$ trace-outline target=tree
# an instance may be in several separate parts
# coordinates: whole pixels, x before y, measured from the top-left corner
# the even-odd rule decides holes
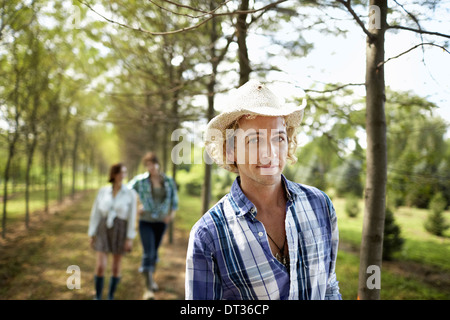
[[[206,25],[209,31],[210,41],[210,46],[209,59],[211,67],[211,72],[207,86],[207,95],[208,107],[206,113],[206,118],[208,122],[215,116],[215,107],[214,103],[217,80],[217,76],[219,64],[223,61],[230,45],[234,38],[234,34],[227,37],[226,45],[219,49],[218,46],[218,42],[223,32],[221,32],[222,28],[220,26],[222,19],[218,18],[214,18]],[[202,198],[202,209],[201,214],[208,212],[212,195],[211,185],[212,177],[212,166],[209,155],[205,152],[205,158],[208,160],[205,164],[203,189]],[[215,1],[210,1],[210,10],[213,10],[215,6]]]
[[[48,77],[48,71],[49,65],[43,63],[43,57],[46,53],[40,41],[40,33],[39,26],[35,26],[34,23],[30,25],[33,28],[28,34],[29,39],[30,57],[27,57],[30,61],[28,72],[30,76],[27,82],[27,90],[31,95],[30,104],[26,108],[24,120],[27,124],[23,130],[26,149],[27,160],[25,186],[25,224],[27,229],[29,226],[29,209],[30,187],[31,183],[30,176],[34,155],[38,141],[39,134],[42,117],[41,116],[43,108],[43,97],[45,97],[49,80]]]
[[[357,197],[361,197],[363,192],[363,187],[361,181],[360,182],[362,171],[362,162],[361,160],[350,157],[344,163],[339,169],[340,174],[337,178],[336,189],[338,195],[343,196],[348,195],[352,195]]]
[[[434,196],[430,202],[429,209],[430,211],[427,219],[424,224],[426,230],[432,234],[439,236],[443,236],[443,234],[450,226],[449,224],[447,224],[443,215],[444,210],[447,208],[447,203],[442,193],[438,192]]]
[[[426,208],[433,195],[439,191],[444,191],[449,180],[440,166],[445,158],[445,154],[447,147],[444,140],[444,136],[448,126],[440,117],[434,116],[432,112],[438,106],[410,92],[395,92],[387,90],[386,112],[388,128],[387,136],[388,146],[388,158],[389,164],[387,188],[395,201],[396,205],[405,205]]]
[[[3,172],[3,197],[2,236],[6,237],[7,205],[9,181],[12,176],[16,176],[21,182],[25,182],[25,225],[29,226],[29,200],[33,184],[43,181],[45,188],[45,207],[48,212],[49,193],[51,178],[57,155],[59,156],[59,200],[63,198],[63,172],[67,169],[66,162],[70,145],[72,153],[72,189],[74,189],[79,164],[78,149],[85,149],[81,142],[85,124],[89,118],[94,119],[99,112],[98,106],[102,105],[85,90],[102,69],[100,63],[94,68],[83,69],[83,63],[101,62],[97,52],[93,54],[89,39],[79,37],[81,32],[90,33],[93,26],[86,24],[82,32],[67,22],[67,12],[63,7],[63,2],[56,2],[53,9],[43,1],[34,0],[24,2],[18,1],[5,1],[0,4],[0,44],[2,48],[0,55],[0,107],[2,126],[0,130],[2,141],[0,148],[9,154],[0,163],[5,166]],[[37,174],[40,163],[43,167],[42,177]],[[19,176],[12,171],[17,171],[23,168],[24,173]],[[39,150],[43,159],[37,157]],[[47,25],[41,21],[52,21]],[[96,155],[99,160],[103,155]]]
[[[3,95],[1,102],[6,108],[3,112],[8,125],[6,137],[7,138],[8,154],[3,176],[4,189],[3,194],[2,237],[6,237],[7,204],[8,196],[8,183],[13,159],[16,153],[17,144],[19,140],[23,122],[23,117],[25,106],[30,102],[30,94],[24,90],[26,83],[26,71],[30,66],[30,59],[25,59],[28,47],[21,44],[22,40],[26,38],[27,28],[36,18],[33,11],[34,1],[30,8],[26,8],[22,11],[18,13],[14,12],[16,3],[3,3],[1,9],[1,17],[0,40],[2,40],[3,33],[7,32],[11,35],[12,40],[5,44],[11,52],[11,63],[8,63],[7,57],[1,57],[3,79],[11,79],[7,82],[2,83],[4,88]]]
[[[413,14],[400,5],[410,18],[418,25],[418,29],[396,25],[387,24],[388,6],[386,0],[371,0],[369,10],[371,14],[369,28],[367,29],[361,19],[353,8],[350,0],[338,0],[352,16],[367,36],[366,47],[366,128],[367,138],[366,161],[365,208],[360,256],[359,285],[358,298],[363,299],[380,299],[380,289],[369,289],[366,284],[368,275],[367,270],[369,266],[374,265],[381,267],[383,238],[385,214],[385,204],[387,173],[387,155],[386,132],[385,105],[386,98],[385,93],[385,85],[384,64],[391,59],[384,60],[384,44],[385,32],[389,29],[400,29],[425,34],[435,35],[450,38],[450,35],[427,31],[421,28],[419,21]],[[417,47],[425,46],[423,42]],[[404,52],[410,52],[413,48]]]

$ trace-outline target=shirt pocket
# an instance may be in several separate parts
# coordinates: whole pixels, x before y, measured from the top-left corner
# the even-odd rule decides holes
[[[317,281],[321,283],[326,280],[326,276],[328,272],[331,252],[331,235],[326,227],[318,227],[301,232],[299,237],[300,243],[300,247],[302,251],[302,256],[305,270],[309,275],[312,281]]]

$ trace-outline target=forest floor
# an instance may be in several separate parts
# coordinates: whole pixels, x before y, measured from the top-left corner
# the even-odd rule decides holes
[[[66,198],[63,203],[52,206],[49,213],[41,211],[32,212],[30,216],[30,228],[26,229],[23,222],[9,225],[6,239],[0,239],[0,300],[92,300],[94,295],[94,282],[95,252],[90,248],[87,233],[91,206],[96,195],[96,191],[85,191],[77,194],[74,199]],[[170,244],[167,231],[159,252],[160,261],[155,274],[155,279],[161,289],[154,294],[158,300],[184,300],[185,261],[188,236],[188,231],[176,228],[176,223],[173,233],[173,242]],[[394,277],[418,280],[427,287],[433,287],[441,292],[440,297],[450,297],[450,277],[448,273],[416,263],[400,261],[383,262],[383,269]],[[119,300],[140,300],[144,291],[144,280],[138,271],[142,255],[139,234],[134,242],[132,251],[124,256],[122,262],[122,276],[115,298]],[[81,278],[81,289],[70,289],[68,285],[76,282],[70,281],[73,273],[68,271],[68,266],[78,266]],[[352,256],[357,256],[357,249],[345,243],[340,243],[339,250]],[[105,279],[104,297],[106,296],[111,270],[111,258],[110,256]],[[352,260],[351,264],[355,269],[359,263]],[[340,284],[345,285],[345,280]]]

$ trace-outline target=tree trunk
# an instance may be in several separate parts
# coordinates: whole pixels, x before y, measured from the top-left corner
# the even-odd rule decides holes
[[[163,128],[162,145],[161,143],[162,151],[162,168],[164,173],[167,173],[168,169],[169,154],[167,146],[170,144],[169,141],[169,127],[168,123],[163,123]],[[163,94],[162,97],[162,102],[160,107],[162,113],[167,108],[166,105],[167,98],[165,94]]]
[[[26,137],[27,152],[28,160],[27,158],[26,179],[26,183],[25,200],[26,204],[25,219],[25,225],[28,230],[29,226],[29,209],[30,187],[31,183],[30,178],[34,154],[36,147],[38,139],[38,132],[37,128],[38,122],[37,112],[40,104],[40,100],[39,89],[36,87],[33,100],[33,107],[31,115],[29,122],[32,136],[30,144],[28,134]]]
[[[172,124],[171,128],[173,133],[179,126],[179,91],[178,89],[172,92],[172,100],[171,113],[172,117],[171,124]],[[171,63],[169,66],[169,80],[170,86],[174,88],[178,86],[182,78],[182,72],[183,72],[181,64],[178,69],[174,68],[174,67]],[[173,239],[174,221],[172,220],[169,224],[168,228],[169,236],[169,243],[171,244],[173,243]],[[176,180],[177,164],[174,162],[172,162],[172,177],[175,184],[177,186]],[[172,150],[176,145],[178,141],[172,141]],[[170,60],[171,62],[173,56],[171,51]]]
[[[217,69],[219,62],[216,52],[216,43],[218,38],[217,31],[217,23],[216,19],[211,19],[210,39],[211,45],[210,56],[210,60],[212,67],[212,73],[209,82],[207,86],[208,92],[208,102],[207,117],[208,123],[214,116],[215,111],[214,108],[214,102],[216,79]],[[205,160],[204,182],[202,196],[203,194],[202,209],[201,215],[208,211],[211,199],[212,187],[211,179],[212,173],[212,165],[208,154],[205,151]],[[214,3],[212,0],[210,3],[210,9],[213,10],[214,8]]]
[[[48,187],[49,177],[49,164],[48,166],[49,158],[48,160],[49,156],[50,143],[49,138],[50,140],[50,136],[47,132],[47,137],[43,152],[44,170],[44,195],[45,209],[45,213],[48,214],[49,212],[49,191]]]
[[[6,229],[7,207],[7,202],[8,192],[7,187],[9,179],[11,164],[12,166],[12,160],[14,156],[16,144],[19,138],[19,134],[20,120],[21,112],[19,108],[20,104],[19,103],[20,72],[16,65],[15,68],[15,74],[16,76],[14,89],[13,94],[14,98],[15,112],[14,120],[15,128],[10,129],[15,129],[11,140],[8,145],[9,149],[8,157],[4,173],[4,181],[3,204],[2,229],[2,238],[6,238]],[[14,46],[13,52],[16,59],[16,46]]]
[[[369,4],[380,7],[380,29],[372,29],[373,38],[367,37],[366,58],[366,122],[367,144],[366,157],[367,167],[365,191],[365,207],[360,255],[359,286],[358,297],[363,300],[375,300],[380,299],[381,286],[374,286],[375,282],[381,283],[379,278],[381,269],[384,225],[385,215],[385,200],[387,173],[387,149],[385,111],[385,93],[384,70],[383,66],[378,67],[379,62],[384,61],[384,36],[386,28],[387,0],[371,0]]]
[[[81,126],[81,121],[76,124],[75,130],[74,145],[72,153],[72,183],[71,198],[74,199],[76,186],[76,174],[77,162],[78,156],[77,158],[78,150],[79,138]]]
[[[26,205],[25,216],[25,225],[28,230],[29,227],[29,206],[30,190],[30,186],[31,182],[30,180],[31,170],[33,159],[35,148],[37,143],[37,139],[36,134],[33,134],[33,139],[30,146],[29,145],[27,164],[26,170],[25,201]]]
[[[9,150],[8,157],[5,168],[4,175],[3,184],[4,182],[3,201],[3,206],[2,227],[2,238],[6,238],[6,229],[7,207],[7,203],[8,191],[7,187],[9,179],[9,176],[12,159],[14,155],[15,151],[15,145],[17,141],[18,137],[18,128],[14,134],[12,142],[9,145]]]
[[[64,186],[63,175],[64,165],[66,154],[65,145],[64,147],[63,142],[61,142],[61,148],[59,156],[59,167],[58,186],[58,203],[62,203],[64,196]]]
[[[246,40],[247,36],[247,32],[248,26],[246,21],[247,17],[247,14],[239,14],[237,18],[237,22],[236,26],[237,32],[237,40],[239,52],[238,54],[239,60],[239,64],[240,68],[239,73],[240,76],[239,83],[240,86],[246,83],[249,79],[251,71]],[[243,11],[247,11],[249,8],[249,0],[242,0],[239,10]]]

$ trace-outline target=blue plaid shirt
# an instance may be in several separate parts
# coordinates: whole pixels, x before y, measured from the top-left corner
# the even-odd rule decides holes
[[[163,174],[163,184],[165,191],[165,198],[161,204],[154,201],[149,177],[150,177],[149,171],[134,177],[127,185],[129,189],[134,189],[138,194],[145,211],[150,213],[150,219],[153,221],[161,221],[169,214],[171,210],[178,210],[178,199],[176,186],[173,179]]]
[[[199,299],[203,300],[220,299],[242,300],[259,299],[341,299],[335,272],[335,267],[338,245],[338,230],[336,213],[328,196],[316,188],[292,182],[281,176],[288,195],[285,223],[289,251],[290,271],[272,255],[264,225],[256,219],[256,208],[243,193],[239,185],[239,177],[235,180],[230,193],[226,195],[195,224],[191,231],[187,254],[186,269],[186,299]]]

